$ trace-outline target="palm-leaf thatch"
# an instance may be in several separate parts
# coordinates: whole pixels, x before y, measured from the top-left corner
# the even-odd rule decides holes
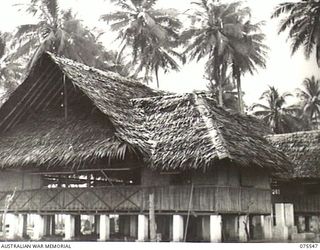
[[[138,114],[133,114],[130,99],[147,96],[153,96],[160,93],[138,82],[124,78],[111,72],[104,72],[64,58],[57,57],[50,53],[45,53],[38,61],[25,80],[3,105],[0,109],[0,129],[1,133],[0,166],[4,167],[32,165],[41,165],[45,163],[49,165],[68,165],[98,159],[105,157],[113,159],[125,158],[126,152],[130,151],[139,156],[149,156],[146,133],[140,125],[142,121]],[[65,94],[69,95],[68,118],[63,117],[63,110],[61,96]],[[90,123],[95,117],[91,112],[98,113],[105,118],[99,120],[100,124]],[[54,94],[56,100],[49,107],[45,105]],[[50,113],[59,110],[60,116],[50,117]],[[66,83],[68,91],[62,91]]]
[[[175,169],[205,169],[214,166],[217,161],[223,160],[227,160],[241,166],[261,167],[270,170],[285,171],[290,164],[285,155],[272,147],[262,135],[269,132],[262,124],[252,117],[229,113],[229,112],[219,107],[211,96],[199,93],[191,93],[193,94],[176,95],[137,99],[133,101],[137,109],[141,109],[145,117],[145,123],[144,127],[148,129],[149,135],[149,139],[152,145],[152,167],[158,169],[170,170]]]
[[[67,121],[62,117],[57,115],[49,114],[46,116],[40,116],[35,120],[30,120],[20,124],[13,130],[9,131],[0,137],[0,161],[1,167],[17,167],[27,165],[32,166],[43,165],[51,166],[68,165],[79,166],[82,162],[91,161],[94,159],[100,159],[117,153],[117,149],[121,147],[121,143],[114,134],[114,130],[111,125],[103,124],[90,118],[80,118],[75,116],[69,117]]]
[[[158,95],[160,93],[144,85],[139,82],[122,77],[112,72],[105,72],[65,58],[58,57],[48,53],[50,56],[61,69],[66,76],[77,86],[92,100],[96,107],[110,119],[116,129],[116,133],[122,140],[127,142],[132,145],[138,146],[142,152],[146,148],[144,134],[144,129],[140,126],[139,126],[141,118],[132,112],[132,108],[130,102],[130,98],[135,98]]]
[[[200,169],[204,171],[208,168],[217,166],[216,162],[227,161],[243,167],[256,167],[284,172],[290,164],[285,155],[272,147],[262,135],[271,132],[253,117],[230,113],[218,107],[213,97],[203,93],[195,93],[179,95],[170,95],[152,89],[140,83],[109,72],[104,72],[46,52],[38,61],[26,79],[9,98],[0,109],[0,166],[4,167],[29,165],[36,166],[72,166],[104,158],[115,159],[124,159],[128,150],[144,157],[145,163],[156,169],[171,170]],[[51,90],[56,88],[57,101],[42,106]],[[36,88],[42,81],[44,88]],[[69,102],[62,102],[69,98]],[[53,73],[54,77],[48,77]]]
[[[313,131],[304,131],[292,133],[272,135],[266,137],[268,140],[275,148],[284,152],[293,163],[293,178],[320,178],[320,131],[318,130]]]

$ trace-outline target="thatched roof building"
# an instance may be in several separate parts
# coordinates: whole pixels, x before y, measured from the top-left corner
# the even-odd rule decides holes
[[[271,146],[263,136],[267,130],[254,118],[228,112],[218,107],[211,96],[200,93],[177,95],[166,95],[137,82],[119,76],[113,73],[105,72],[47,53],[37,63],[26,79],[9,98],[0,109],[0,167],[56,165],[75,165],[105,157],[114,158],[123,158],[127,151],[140,155],[152,168],[169,170],[174,169],[206,169],[218,161],[226,161],[233,162],[241,166],[248,166],[285,171],[290,164],[285,155]]]
[[[266,137],[268,140],[275,148],[284,152],[293,163],[293,178],[320,178],[320,130],[316,130],[314,131],[305,131],[293,133],[273,135],[270,135]]]
[[[46,52],[38,61],[25,80],[2,106],[0,110],[0,167],[48,164],[47,165],[67,164],[78,165],[81,161],[92,160],[106,156],[117,156],[126,150],[138,151],[144,155],[149,155],[147,141],[144,128],[140,126],[140,116],[132,114],[131,98],[135,98],[158,95],[158,92],[138,82],[121,77],[111,72],[104,72],[64,58],[60,58]]]
[[[219,107],[211,95],[200,93],[192,93],[188,94],[152,97],[133,100],[133,105],[144,113],[145,121],[144,126],[148,131],[149,136],[152,146],[151,151],[152,153],[151,160],[153,168],[170,170],[175,169],[205,169],[212,166],[219,161],[229,161],[244,167],[251,166],[258,167],[280,171],[285,171],[290,164],[285,155],[273,148],[262,135],[270,131],[259,122],[259,121],[252,117],[229,112]]]

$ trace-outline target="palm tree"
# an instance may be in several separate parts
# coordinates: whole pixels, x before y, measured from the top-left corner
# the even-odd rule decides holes
[[[233,77],[236,82],[238,97],[238,102],[239,110],[242,114],[244,110],[243,105],[241,83],[241,76],[246,73],[254,74],[258,67],[265,68],[266,66],[266,58],[268,47],[264,45],[265,35],[261,31],[261,26],[265,23],[261,22],[253,24],[249,21],[248,21],[243,24],[243,37],[239,39],[234,39],[230,41],[233,50],[230,55],[232,62],[232,71]]]
[[[192,27],[182,33],[182,38],[186,43],[187,46],[184,53],[189,56],[189,60],[199,60],[206,58],[206,67],[205,71],[209,78],[211,80],[215,81],[215,85],[218,86],[219,92],[219,104],[223,107],[223,91],[222,84],[226,76],[228,65],[226,54],[227,47],[229,46],[230,36],[234,34],[240,37],[241,30],[235,18],[235,3],[231,6],[228,4],[222,4],[218,1],[214,0],[202,0],[202,1],[194,3],[195,7],[195,12],[191,15]]]
[[[304,50],[306,58],[310,58],[310,56],[313,50],[316,49],[316,58],[318,66],[320,66],[320,41],[319,37],[320,31],[320,4],[319,0],[303,0],[298,2],[288,2],[279,4],[272,15],[272,18],[276,18],[281,16],[283,14],[287,14],[286,18],[282,19],[280,24],[279,33],[289,30],[288,38],[290,38],[292,42],[292,54],[294,54],[301,46]]]
[[[225,108],[235,111],[239,112],[238,99],[237,90],[231,75],[228,75],[224,80],[222,84],[223,94],[222,92],[222,97]],[[206,85],[210,93],[212,93],[214,97],[220,96],[219,95],[219,86],[216,85],[212,80],[208,79],[206,79],[210,82]]]
[[[12,35],[9,33],[1,33],[0,31],[0,86],[5,89],[6,93],[4,97],[5,98],[14,91],[17,86],[18,86],[18,82],[21,77],[22,73],[21,66],[18,62],[11,60],[11,54],[9,49],[10,45],[10,41],[12,40]]]
[[[252,113],[259,118],[264,122],[269,125],[274,133],[284,133],[296,131],[301,129],[299,122],[299,118],[297,116],[297,112],[299,112],[299,108],[295,105],[285,106],[287,97],[292,96],[290,93],[286,93],[280,94],[276,88],[272,86],[269,86],[269,89],[264,92],[259,99],[267,101],[267,105],[259,103],[254,104],[251,106],[251,110],[257,109]]]
[[[198,60],[206,58],[206,72],[219,88],[219,103],[223,107],[223,89],[222,85],[226,78],[227,71],[231,68],[233,76],[237,83],[238,94],[239,110],[243,111],[241,84],[241,74],[249,71],[251,74],[256,69],[256,65],[265,67],[265,50],[266,46],[262,44],[264,36],[260,31],[261,23],[253,24],[246,20],[250,17],[250,9],[241,7],[242,3],[240,1],[227,4],[222,3],[218,0],[203,0],[200,2],[195,3],[199,9],[191,17],[193,21],[193,26],[183,33],[182,37],[187,43],[187,47],[185,51],[189,56],[190,60]]]
[[[318,128],[319,119],[320,115],[320,80],[316,80],[314,76],[310,77],[312,78],[305,78],[303,82],[303,88],[298,88],[297,91],[297,96],[300,97],[301,101],[301,105],[303,110],[303,114],[308,117],[308,119],[312,125],[314,129]]]
[[[131,64],[137,65],[135,75],[144,70],[146,80],[149,76],[150,71],[154,71],[157,81],[158,88],[159,86],[158,72],[161,67],[166,72],[169,70],[177,70],[180,68],[174,59],[184,59],[173,49],[178,46],[179,31],[182,25],[177,17],[177,13],[171,9],[155,9],[154,6],[157,0],[131,0],[127,1],[121,0],[110,0],[122,9],[110,14],[106,14],[101,16],[102,21],[111,22],[111,30],[119,33],[117,39],[121,40],[121,48],[118,55],[120,57],[127,48],[131,50]]]
[[[67,11],[61,11],[57,0],[30,0],[30,3],[27,5],[26,12],[34,15],[39,18],[39,22],[35,24],[25,24],[18,27],[18,30],[15,36],[19,42],[19,46],[16,57],[20,57],[23,54],[28,54],[32,51],[32,56],[28,67],[29,69],[44,51],[50,51],[67,57],[91,66],[96,66],[97,62],[99,59],[99,55],[103,54],[103,46],[97,42],[96,37],[72,14],[71,10]]]
[[[177,57],[180,61],[184,62],[184,57],[170,48],[165,49],[160,46],[156,44],[152,44],[143,49],[142,55],[141,55],[139,67],[137,68],[136,72],[140,72],[143,68],[146,72],[145,76],[145,80],[148,81],[147,77],[149,76],[149,72],[154,72],[156,80],[157,86],[159,89],[159,71],[160,67],[166,74],[170,70],[178,71],[179,67],[178,63],[174,60],[172,56]]]

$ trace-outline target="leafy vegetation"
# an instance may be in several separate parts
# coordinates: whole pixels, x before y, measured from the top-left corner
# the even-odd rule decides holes
[[[110,0],[117,9],[101,16],[100,20],[108,24],[104,33],[115,32],[120,43],[118,51],[107,50],[94,30],[90,29],[70,10],[62,9],[57,0],[29,0],[28,5],[22,5],[21,11],[36,18],[37,22],[20,25],[14,33],[0,33],[0,86],[9,93],[14,90],[26,72],[44,51],[50,51],[55,53],[103,70],[109,70],[117,72],[123,76],[139,78],[147,83],[154,78],[159,88],[159,72],[179,71],[181,64],[194,60],[206,62],[203,71],[204,77],[208,82],[208,90],[216,96],[220,105],[238,112],[244,112],[243,92],[241,87],[242,76],[248,73],[254,74],[258,68],[265,68],[268,48],[265,44],[265,35],[262,31],[263,22],[252,22],[250,8],[244,7],[242,1],[227,2],[216,0],[198,0],[192,3],[193,8],[181,13],[174,9],[158,9],[157,0]],[[305,79],[300,88],[296,90],[297,101],[287,104],[288,97],[294,95],[286,93],[281,94],[275,87],[271,87],[262,94],[260,103],[256,103],[251,107],[252,113],[270,125],[274,132],[281,133],[309,129],[318,129],[320,120],[320,81],[313,76]],[[320,45],[319,41],[320,25],[320,2],[316,0],[302,0],[295,2],[278,4],[271,18],[285,17],[280,24],[279,33],[289,30],[288,37],[292,43],[292,54],[302,47],[308,59],[315,50],[318,64],[320,65]]]
[[[130,49],[131,60],[131,64],[136,65],[134,75],[144,71],[144,77],[147,81],[150,76],[150,72],[154,72],[158,88],[159,86],[159,70],[162,69],[165,73],[171,70],[179,70],[179,66],[176,60],[184,61],[183,57],[174,49],[179,45],[179,31],[182,25],[177,16],[177,11],[170,9],[155,9],[156,0],[131,0],[127,1],[121,0],[111,0],[121,9],[113,13],[102,15],[101,19],[111,24],[111,30],[118,32],[118,39],[121,40],[122,47],[119,52],[120,57],[126,48]]]
[[[203,0],[195,3],[195,12],[191,14],[192,26],[185,31],[182,35],[183,39],[186,43],[186,48],[185,53],[189,55],[189,59],[198,61],[205,58],[206,62],[206,73],[211,83],[213,80],[219,91],[219,103],[223,107],[223,85],[227,75],[228,70],[232,72],[232,76],[237,83],[238,99],[239,112],[243,112],[243,106],[241,84],[241,75],[247,72],[253,73],[257,66],[265,67],[266,46],[263,44],[264,36],[259,29],[262,23],[252,24],[250,21],[250,9],[246,7],[242,7],[242,2],[223,3],[217,0]]]
[[[279,4],[276,8],[271,18],[277,18],[285,14],[285,16],[280,23],[279,34],[287,30],[289,31],[288,37],[292,43],[292,54],[296,53],[299,48],[303,49],[307,58],[309,58],[313,51],[316,50],[316,58],[318,66],[320,66],[320,41],[319,37],[320,31],[320,4],[319,0],[303,0],[296,2],[287,2]]]
[[[303,112],[304,117],[306,117],[308,121],[310,126],[314,129],[318,129],[319,127],[320,115],[320,79],[316,80],[314,76],[310,77],[312,78],[305,78],[305,79],[302,84],[302,88],[297,89],[297,95],[300,99],[300,106]]]
[[[259,103],[253,104],[251,108],[254,112],[253,114],[269,125],[273,132],[278,133],[282,133],[291,132],[299,130],[299,118],[296,116],[299,111],[299,107],[296,105],[292,105],[286,106],[286,99],[292,94],[286,93],[280,94],[278,90],[273,86],[269,86],[269,89],[264,92],[263,93],[260,98],[261,100],[265,100],[267,104],[263,104]]]

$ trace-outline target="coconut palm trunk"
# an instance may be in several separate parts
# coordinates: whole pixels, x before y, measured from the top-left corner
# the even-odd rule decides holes
[[[159,74],[158,69],[155,69],[155,74],[157,86],[158,90],[160,85],[159,82]]]
[[[216,47],[214,48],[213,65],[214,63],[213,69],[213,73],[214,71],[213,77],[218,87],[218,96],[219,94],[218,98],[219,104],[222,108],[223,106],[223,84],[221,76],[221,72],[220,68],[221,64],[219,55],[218,48]]]
[[[237,90],[238,100],[238,105],[239,111],[240,113],[244,113],[244,109],[243,105],[242,94],[241,79],[241,75],[239,71],[238,71],[235,76]]]
[[[240,74],[239,77],[238,75],[236,79],[237,87],[238,103],[239,111],[240,113],[244,113],[243,103],[242,96],[241,80]]]

